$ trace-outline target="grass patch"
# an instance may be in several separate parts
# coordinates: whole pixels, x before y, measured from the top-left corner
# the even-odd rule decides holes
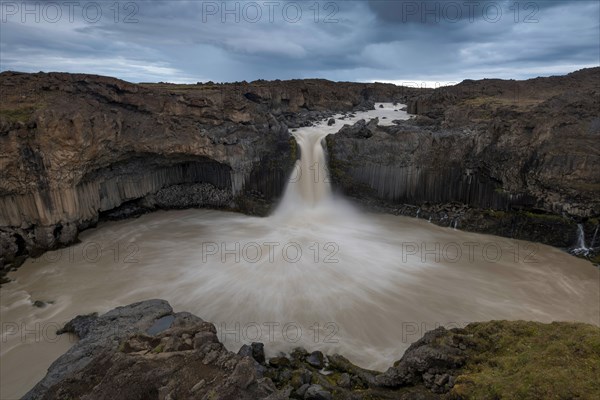
[[[152,353],[159,354],[157,353],[162,353],[164,350],[164,344],[161,343],[153,349],[152,348]]]
[[[490,321],[492,322],[470,324],[465,329],[465,333],[471,336],[475,345],[474,354],[468,361],[451,392],[451,397],[469,399],[600,399],[600,328],[588,324],[555,322],[551,324],[520,321]]]
[[[569,222],[568,218],[565,217],[561,215],[549,214],[536,213],[530,212],[523,212],[524,216],[528,218],[542,220],[552,222]]]

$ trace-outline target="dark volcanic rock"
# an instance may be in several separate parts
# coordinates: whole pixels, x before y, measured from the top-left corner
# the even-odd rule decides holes
[[[312,366],[319,369],[323,368],[324,364],[324,357],[321,351],[315,351],[310,354],[306,359],[307,362]]]
[[[0,72],[0,145],[4,155],[0,178],[0,275],[19,265],[28,257],[77,242],[78,231],[97,225],[98,220],[134,217],[158,208],[213,207],[234,209],[264,216],[282,192],[299,153],[288,129],[328,119],[335,113],[374,109],[374,102],[408,102],[408,111],[418,116],[391,128],[379,128],[374,123],[344,127],[337,136],[327,138],[333,184],[347,194],[386,209],[400,209],[406,205],[438,207],[457,202],[477,211],[471,218],[448,214],[447,219],[462,219],[462,227],[490,233],[532,231],[513,236],[566,247],[571,245],[576,223],[585,223],[589,232],[600,214],[600,180],[598,147],[600,95],[600,67],[561,76],[523,81],[481,80],[433,90],[404,88],[385,84],[336,83],[322,80],[264,81],[218,85],[133,84],[112,78],[88,75],[53,73],[28,74]],[[555,237],[544,239],[542,233],[548,223],[532,228],[505,218],[495,224],[478,217],[486,210],[532,213],[536,215],[565,216],[573,221]],[[466,219],[478,222],[471,226]]]
[[[87,315],[83,315],[77,316],[67,323],[65,325],[63,328],[57,331],[57,334],[71,333],[75,335],[80,339],[81,339],[87,336],[93,323],[97,320],[99,314],[95,313]]]
[[[593,232],[600,214],[600,169],[593,167],[600,162],[597,141],[600,134],[597,111],[600,107],[600,67],[576,72],[563,77],[538,78],[526,81],[502,81],[498,80],[466,81],[454,87],[443,88],[409,99],[409,112],[418,114],[416,118],[406,121],[395,120],[392,127],[368,127],[361,121],[327,137],[329,161],[333,184],[347,194],[366,204],[380,206],[383,210],[415,216],[417,209],[432,209],[459,204],[465,212],[426,212],[435,222],[447,226],[460,220],[460,228],[536,241],[562,247],[570,247],[574,242],[578,223],[586,223],[586,232]],[[413,211],[397,211],[409,205],[415,207]],[[490,217],[490,210],[499,212]]]
[[[311,386],[307,388],[306,393],[305,391],[304,399],[309,400],[331,400],[332,396],[330,392],[326,391],[322,386],[318,385],[311,385]]]
[[[258,343],[242,347],[238,355],[229,351],[219,342],[214,325],[188,313],[174,313],[168,303],[162,300],[150,300],[118,308],[99,316],[95,314],[76,317],[62,329],[80,336],[80,341],[51,365],[45,378],[25,395],[24,399],[70,399],[74,398],[97,399],[288,399],[431,399],[458,398],[472,390],[488,390],[490,381],[485,379],[474,386],[473,379],[477,379],[482,368],[491,376],[513,376],[522,368],[532,368],[525,360],[537,360],[540,355],[531,354],[506,368],[498,364],[498,359],[507,360],[504,350],[498,348],[499,341],[509,346],[525,346],[523,351],[530,352],[533,345],[557,363],[551,368],[566,368],[569,359],[579,352],[591,364],[599,357],[588,350],[596,348],[593,340],[599,329],[590,325],[561,323],[547,324],[499,321],[471,324],[463,329],[435,329],[411,345],[402,358],[385,372],[369,371],[356,366],[341,355],[328,355],[328,365],[321,370],[324,357],[320,352],[309,353],[303,349],[295,349],[290,355],[271,358],[268,364],[260,365],[264,358],[263,345]],[[580,337],[588,344],[580,348],[576,346],[569,350],[561,342],[573,344],[574,337]],[[552,346],[562,349],[557,354],[547,353]],[[495,360],[490,364],[481,356],[485,355]],[[590,393],[598,390],[587,384]],[[499,397],[504,393],[494,391]],[[531,381],[535,385],[543,382]]]
[[[373,101],[399,101],[415,94],[417,90],[386,84],[335,83],[323,80],[261,81],[219,85],[212,83],[193,85],[151,84],[133,84],[112,78],[92,75],[55,73],[28,74],[2,71],[0,75],[0,146],[3,152],[3,166],[0,170],[0,271],[18,267],[24,258],[76,242],[78,231],[95,225],[99,218],[117,219],[137,216],[155,208],[226,207],[254,214],[264,214],[281,194],[298,155],[295,142],[288,132],[288,127],[309,126],[336,113],[373,108]]]
[[[265,358],[264,347],[263,343],[257,343],[255,342],[250,345],[243,345],[238,352],[239,355],[244,356],[251,357],[259,363],[261,364],[265,364]]]
[[[427,387],[437,392],[444,392],[448,390],[445,386],[449,380],[449,372],[456,371],[466,363],[466,352],[457,347],[446,344],[439,340],[448,334],[445,328],[439,328],[425,334],[423,338],[411,345],[405,353],[402,359],[384,373],[375,377],[375,381],[377,385],[389,387],[397,387],[424,382]]]
[[[76,317],[63,331],[76,332],[81,339],[74,347],[52,364],[46,377],[25,395],[23,399],[104,398],[157,398],[201,398],[208,395],[215,399],[257,399],[276,394],[277,390],[270,380],[262,378],[261,371],[253,359],[236,355],[226,350],[218,341],[214,326],[188,313],[174,313],[166,301],[151,300],[115,309],[101,316]],[[146,333],[152,326],[165,317],[170,317],[168,326],[153,335]]]
[[[244,346],[235,354],[225,349],[218,339],[214,325],[188,313],[174,313],[168,303],[162,300],[151,300],[120,307],[102,315],[93,314],[75,317],[59,333],[73,333],[81,339],[71,349],[52,364],[45,377],[23,399],[67,399],[74,398],[99,399],[110,398],[145,399],[149,398],[170,399],[285,399],[290,397],[304,399],[333,399],[332,391],[342,399],[397,398],[409,398],[419,392],[425,398],[432,398],[433,393],[421,385],[406,389],[374,387],[374,375],[353,365],[342,357],[334,354],[334,368],[343,368],[345,372],[337,379],[327,379],[316,370],[324,366],[322,353],[314,352],[309,355],[304,349],[297,349],[288,357],[281,356],[270,359],[268,365],[260,365],[264,360],[264,349],[261,343]],[[369,375],[368,383],[363,377]]]
[[[63,332],[74,332],[81,340],[52,364],[45,378],[23,397],[27,399],[52,398],[44,397],[52,386],[81,371],[94,360],[90,355],[95,356],[116,350],[122,340],[133,334],[140,334],[152,325],[155,320],[167,314],[172,314],[172,308],[165,300],[151,300],[133,304],[129,306],[117,308],[99,317],[95,315],[77,317],[65,326]]]

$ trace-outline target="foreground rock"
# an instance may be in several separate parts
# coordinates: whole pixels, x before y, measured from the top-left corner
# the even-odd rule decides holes
[[[101,316],[91,315],[78,317],[67,324],[64,330],[80,336],[80,341],[64,355],[52,364],[46,377],[25,395],[25,399],[191,399],[418,399],[469,398],[521,398],[526,399],[593,398],[600,393],[594,379],[600,369],[600,329],[584,324],[554,323],[549,325],[527,322],[493,322],[472,324],[463,329],[448,330],[441,328],[429,332],[420,340],[411,345],[403,357],[384,373],[359,368],[339,354],[325,356],[319,352],[310,353],[303,349],[296,349],[289,354],[265,360],[263,344],[244,345],[237,354],[226,350],[218,339],[214,325],[188,313],[174,313],[168,303],[162,300],[149,300],[113,310]]]

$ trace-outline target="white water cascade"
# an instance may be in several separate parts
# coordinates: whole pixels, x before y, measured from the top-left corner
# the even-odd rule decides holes
[[[588,249],[585,244],[585,232],[582,224],[578,224],[578,236],[576,248],[578,250],[587,251]]]
[[[585,241],[585,232],[583,224],[577,224],[577,242],[575,246],[571,251],[571,253],[576,255],[585,256],[589,255],[595,239],[595,236],[592,240],[590,248],[587,247]]]
[[[0,290],[0,319],[4,322],[34,330],[37,325],[49,332],[80,313],[105,312],[117,306],[152,298],[164,298],[178,311],[188,311],[214,323],[225,346],[236,352],[243,343],[263,342],[268,357],[301,346],[307,349],[341,354],[363,367],[384,370],[401,357],[405,349],[427,331],[441,325],[455,328],[473,321],[496,319],[551,321],[566,320],[599,324],[600,304],[588,300],[599,296],[597,270],[589,263],[551,247],[441,227],[421,219],[361,213],[333,194],[327,178],[323,137],[340,129],[342,124],[380,116],[381,125],[409,116],[391,104],[340,121],[329,127],[325,122],[293,132],[302,154],[280,205],[272,217],[260,218],[213,210],[160,211],[130,220],[105,223],[80,235],[80,244],[31,259],[9,276],[13,281]],[[50,335],[25,335],[2,331],[0,381],[0,398],[19,398],[45,375],[47,367],[72,344],[67,337]],[[34,300],[54,301],[43,309],[31,306]]]
[[[278,211],[292,212],[297,213],[308,208],[314,208],[323,203],[331,200],[331,190],[328,171],[326,165],[325,151],[322,143],[327,133],[317,129],[307,129],[300,133],[294,134],[300,150],[301,157],[297,162],[289,181],[288,185],[281,204]]]

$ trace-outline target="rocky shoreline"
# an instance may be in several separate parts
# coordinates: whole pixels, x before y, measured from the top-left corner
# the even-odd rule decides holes
[[[1,72],[0,145],[3,150],[0,172],[0,276],[17,267],[27,258],[77,242],[78,232],[96,226],[99,221],[134,217],[153,210],[198,207],[220,208],[256,215],[266,215],[279,198],[299,153],[290,130],[329,118],[335,113],[372,109],[375,101],[405,103],[415,118],[388,128],[369,123],[343,127],[337,135],[326,138],[333,187],[372,210],[425,218],[441,225],[534,241],[563,248],[574,247],[582,228],[586,244],[592,251],[600,217],[600,173],[594,166],[600,163],[597,147],[600,125],[597,110],[600,106],[600,68],[591,68],[560,77],[539,78],[526,81],[466,81],[452,87],[433,90],[408,88],[385,84],[363,84],[318,80],[268,81],[189,85],[129,83],[112,78],[77,74],[49,73],[30,74]],[[597,257],[597,252],[589,251],[587,257]]]
[[[92,314],[74,318],[59,332],[77,335],[79,341],[51,365],[45,378],[25,395],[24,399],[116,398],[173,400],[180,399],[295,399],[318,400],[341,399],[425,399],[514,398],[530,399],[591,398],[600,395],[600,388],[595,381],[600,363],[600,328],[584,324],[493,321],[471,324],[461,329],[438,328],[429,332],[410,346],[401,359],[384,372],[364,370],[337,353],[328,355],[299,348],[266,360],[262,342],[243,345],[237,354],[226,349],[220,342],[214,325],[186,312],[175,312],[165,300],[149,300],[114,309],[103,315]]]

